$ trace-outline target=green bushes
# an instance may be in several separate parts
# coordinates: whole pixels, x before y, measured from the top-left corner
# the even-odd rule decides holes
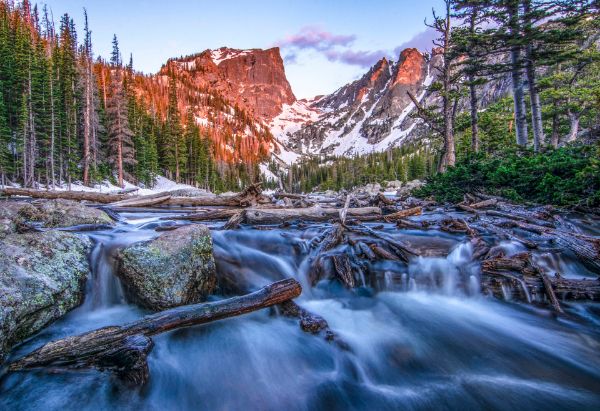
[[[492,156],[470,155],[459,160],[456,165],[443,174],[437,174],[428,179],[425,186],[415,191],[414,194],[423,197],[434,196],[438,202],[458,202],[462,200],[465,193],[479,192],[501,196],[516,202],[531,202],[561,206],[567,206],[580,204],[590,206],[600,206],[600,144],[585,146],[570,146],[538,153],[526,150],[513,149],[499,152]]]

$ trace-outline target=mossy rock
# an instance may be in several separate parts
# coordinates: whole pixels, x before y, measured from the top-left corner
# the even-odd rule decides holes
[[[79,225],[94,224],[114,224],[113,220],[105,213],[101,210],[87,206],[75,201],[59,199],[41,202],[36,206],[39,211],[38,219],[47,227],[67,227]]]
[[[120,251],[118,258],[119,262],[118,274],[123,284],[129,298],[143,306],[155,310],[161,310],[177,306],[200,302],[215,289],[216,277],[212,239],[208,227],[201,225],[189,225],[164,233],[153,240],[134,244]]]
[[[88,256],[91,246],[90,240],[85,237],[70,233],[51,230],[42,233],[10,234],[0,241],[0,320],[0,362],[12,346],[34,334],[51,322],[59,318],[82,303],[85,283],[89,270]]]
[[[55,200],[39,200],[32,203],[21,201],[4,201],[0,203],[0,239],[11,233],[19,232],[19,227],[25,223],[33,221],[41,223],[42,226],[50,228],[67,227],[90,224],[95,225],[103,224],[108,225],[114,225],[113,221],[104,211],[94,208],[88,207],[78,202],[69,200],[57,199]]]

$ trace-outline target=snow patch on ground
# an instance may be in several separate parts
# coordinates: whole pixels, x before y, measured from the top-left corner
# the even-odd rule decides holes
[[[196,189],[195,187],[185,184],[178,183],[162,176],[156,176],[155,185],[151,188],[143,188],[124,180],[124,187],[122,188],[106,180],[91,187],[86,186],[79,182],[74,182],[70,185],[70,191],[94,192],[103,193],[115,193],[122,190],[137,189],[137,191],[131,193],[133,194],[144,195],[156,194],[158,193],[182,189]],[[55,187],[55,191],[64,191],[69,190],[68,183],[64,183]],[[16,188],[21,187],[17,183],[10,186]],[[40,185],[39,189],[44,189],[44,187]]]

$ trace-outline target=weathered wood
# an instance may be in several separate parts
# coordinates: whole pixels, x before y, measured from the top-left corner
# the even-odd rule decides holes
[[[245,215],[244,222],[248,224],[279,224],[287,221],[294,220],[320,221],[337,220],[340,218],[340,209],[332,208],[310,207],[311,208],[288,209],[279,209],[273,208],[265,209],[255,208],[246,210]],[[376,207],[366,207],[362,208],[348,208],[346,216],[358,219],[367,216],[381,215],[381,210]]]
[[[507,282],[511,285],[516,286],[524,291],[521,299],[525,295],[547,295],[552,306],[557,311],[558,296],[564,299],[579,299],[600,300],[600,280],[582,280],[566,279],[558,275],[549,277],[533,264],[530,253],[521,253],[509,257],[499,256],[485,260],[482,264],[481,280],[483,289],[490,291],[495,295],[503,296],[502,285]],[[553,299],[551,293],[555,295]]]
[[[144,383],[148,377],[146,357],[152,347],[151,336],[180,328],[193,326],[248,313],[260,309],[283,303],[300,295],[302,290],[300,285],[295,279],[285,279],[266,286],[252,293],[215,302],[197,304],[178,307],[153,314],[121,326],[111,326],[50,342],[9,365],[9,371],[15,371],[46,367],[87,368],[91,367],[103,370],[109,370],[131,382],[138,384]]]
[[[396,261],[400,261],[400,258],[375,244],[371,244],[370,248],[374,253],[375,254],[384,259],[389,260]]]
[[[233,209],[223,209],[207,210],[203,212],[199,213],[193,213],[185,215],[169,217],[164,217],[160,219],[168,220],[180,220],[199,221],[222,220],[227,220],[239,213],[243,211],[243,209]]]
[[[249,207],[261,204],[271,204],[271,199],[261,193],[260,186],[260,182],[249,186],[239,193],[231,196],[211,196],[185,197],[173,197],[165,202],[164,204],[172,206],[221,206],[244,207]]]
[[[474,209],[478,209],[487,207],[494,206],[498,203],[498,200],[496,199],[487,199],[489,200],[485,200],[475,203],[469,205],[469,206]]]
[[[549,299],[554,310],[559,313],[564,313],[557,298],[554,292],[551,281],[545,273],[541,272],[540,273],[546,294]]]
[[[235,214],[225,223],[223,228],[228,230],[229,229],[233,229],[238,228],[241,223],[243,220],[244,216],[243,211],[240,211]]]
[[[164,194],[162,193],[158,195],[154,194],[146,196],[141,196],[134,198],[122,200],[114,203],[109,204],[112,207],[146,207],[155,205],[163,203],[167,201],[171,198],[171,194]]]
[[[63,199],[79,201],[87,201],[104,204],[116,202],[130,197],[129,195],[123,194],[114,194],[78,191],[49,191],[32,189],[18,188],[5,188],[0,190],[0,195],[5,196],[24,196],[33,198],[48,199]]]
[[[368,245],[361,241],[360,241],[356,243],[360,251],[366,258],[370,260],[374,260],[377,258],[374,252]]]
[[[300,306],[292,300],[288,300],[278,305],[283,316],[297,318],[300,320],[300,326],[303,331],[314,334],[318,334],[323,331],[325,335],[325,339],[329,341],[334,340],[335,335],[324,318],[318,315],[312,313]]]
[[[540,235],[550,235],[555,244],[570,250],[581,259],[582,263],[600,275],[600,239],[579,233],[574,233],[519,221],[510,220],[499,223],[499,225],[522,229]]]
[[[388,222],[392,222],[411,216],[418,215],[422,215],[422,207],[420,206],[414,207],[397,211],[393,213],[384,215],[372,215],[354,216],[355,219],[361,221],[365,222],[374,221],[378,221],[383,220]]]

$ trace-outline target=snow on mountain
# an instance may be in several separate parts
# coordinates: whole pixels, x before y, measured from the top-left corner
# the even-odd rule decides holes
[[[214,50],[209,50],[210,56],[214,64],[218,66],[222,62],[234,58],[240,57],[252,54],[253,50],[247,50],[231,49],[226,47],[222,47]]]
[[[361,78],[340,88],[331,94],[311,101],[298,101],[291,105],[284,105],[282,113],[269,124],[271,131],[275,138],[286,150],[297,154],[296,159],[301,155],[327,154],[340,156],[345,155],[364,154],[374,151],[384,151],[394,146],[399,146],[409,139],[419,121],[409,116],[416,108],[407,93],[412,93],[419,100],[426,98],[427,88],[434,80],[434,67],[440,64],[439,52],[435,52],[431,55],[423,53],[415,49],[406,49],[400,54],[398,62],[394,63],[384,58],[379,61]],[[292,155],[286,153],[289,160],[294,160]]]

